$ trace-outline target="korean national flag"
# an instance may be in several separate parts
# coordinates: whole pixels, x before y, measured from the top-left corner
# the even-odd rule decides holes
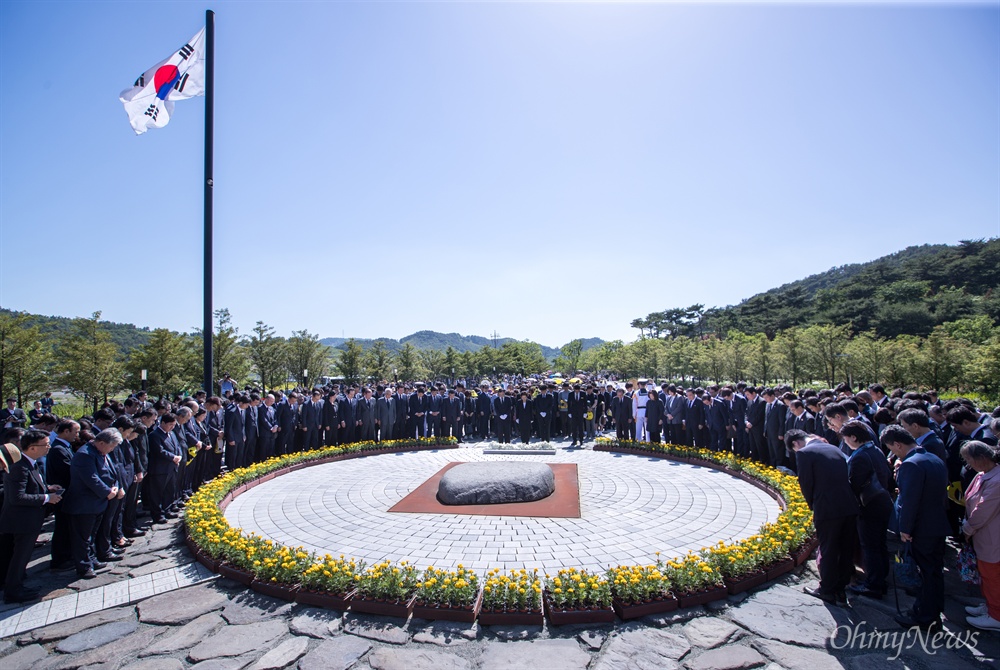
[[[135,82],[133,86],[120,94],[120,100],[123,104],[131,125],[136,134],[142,134],[149,128],[161,128],[168,124],[174,101],[204,95],[205,87],[205,28],[201,29],[192,39],[166,59],[144,72]]]

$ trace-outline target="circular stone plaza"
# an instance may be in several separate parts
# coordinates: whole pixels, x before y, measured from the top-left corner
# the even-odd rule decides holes
[[[582,450],[557,450],[556,455],[487,455],[480,448],[391,454],[313,466],[284,475],[240,494],[224,511],[229,524],[305,551],[351,556],[369,562],[405,559],[421,567],[454,568],[460,563],[473,570],[538,568],[552,573],[564,566],[600,571],[614,566],[655,562],[656,552],[667,558],[699,549],[720,540],[733,541],[755,534],[763,523],[776,520],[781,510],[778,502],[763,491],[722,471],[657,458]],[[573,484],[559,481],[556,494],[573,499],[568,504],[529,512],[532,516],[494,512],[487,506],[478,506],[475,513],[457,512],[443,505],[429,513],[399,510],[401,501],[451,463],[512,460],[575,466],[578,490],[564,491]]]

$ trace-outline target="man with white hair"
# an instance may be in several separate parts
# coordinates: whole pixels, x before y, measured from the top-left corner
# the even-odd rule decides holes
[[[71,536],[71,552],[78,576],[85,579],[93,579],[96,575],[94,571],[106,567],[106,563],[99,562],[97,558],[100,549],[108,556],[111,547],[95,547],[95,540],[110,500],[124,498],[125,488],[116,480],[115,471],[106,457],[122,442],[122,434],[116,428],[106,428],[75,453],[71,465],[70,486],[66,492],[63,504],[70,518]]]

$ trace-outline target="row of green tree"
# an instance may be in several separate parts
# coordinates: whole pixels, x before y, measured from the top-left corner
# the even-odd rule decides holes
[[[0,315],[0,389],[2,397],[15,397],[21,406],[39,397],[44,391],[65,388],[91,406],[124,392],[143,388],[143,373],[147,392],[158,397],[197,390],[202,387],[203,336],[198,330],[186,335],[163,329],[152,330],[145,342],[126,350],[117,344],[107,323],[100,321],[100,313],[71,320],[68,327],[46,332],[27,314],[3,311]],[[286,338],[278,335],[273,327],[258,321],[250,334],[240,335],[227,309],[216,310],[212,337],[215,390],[226,373],[240,384],[253,383],[269,389],[294,385],[309,386],[324,377],[338,376],[350,381],[478,378],[506,374],[529,374],[544,371],[549,365],[537,343],[509,341],[497,348],[485,347],[473,351],[419,349],[407,343],[396,353],[378,341],[366,350],[356,340],[349,340],[338,350],[320,343],[318,336],[303,329]]]
[[[686,382],[695,381],[720,382],[744,380],[760,383],[788,382],[794,387],[816,383],[832,387],[841,382],[849,382],[854,385],[878,382],[891,387],[911,388],[915,386],[945,390],[976,392],[1000,402],[1000,330],[987,315],[955,320],[936,326],[925,338],[907,334],[886,339],[873,330],[855,334],[850,325],[815,325],[788,328],[769,338],[765,333],[749,334],[734,329],[721,338],[714,333],[699,337],[678,336],[667,339],[645,336],[629,344],[618,341],[608,342],[582,353],[578,365],[584,369],[609,371],[623,378],[642,376]]]

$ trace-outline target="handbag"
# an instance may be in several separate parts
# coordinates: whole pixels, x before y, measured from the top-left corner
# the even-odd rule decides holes
[[[862,507],[866,507],[874,501],[879,496],[884,492],[887,493],[881,485],[876,475],[874,463],[872,463],[873,472],[868,480],[862,488],[859,494],[860,502]],[[866,455],[871,463],[871,458],[870,453]]]
[[[874,501],[877,497],[886,492],[879,482],[874,472],[862,489],[859,494],[860,502],[862,507],[866,507]]]
[[[980,585],[980,577],[976,552],[972,544],[967,541],[962,547],[958,555],[958,560],[962,582],[975,585]]]
[[[920,588],[922,581],[918,568],[912,554],[911,543],[905,542],[895,556],[895,563],[893,567],[893,572],[894,578],[897,584],[905,589],[911,590],[915,590]]]

